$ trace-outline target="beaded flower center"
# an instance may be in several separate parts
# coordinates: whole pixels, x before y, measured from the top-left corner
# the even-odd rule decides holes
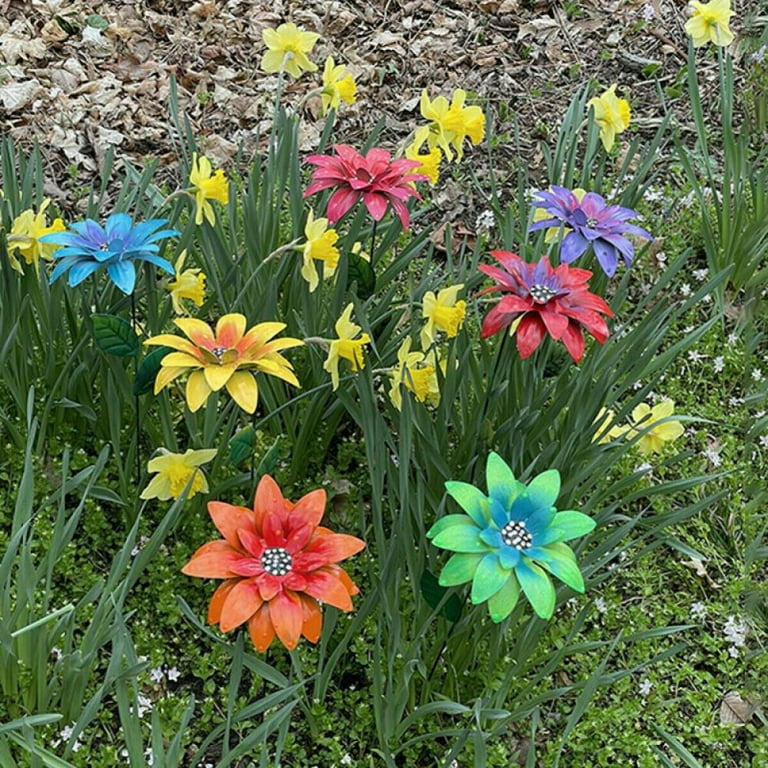
[[[224,353],[227,349],[223,347],[216,347],[211,350],[212,354],[216,357],[217,361],[221,364]]]
[[[587,217],[586,222],[586,226],[590,228],[594,228],[597,226],[598,222],[597,218],[591,217]]]
[[[530,548],[532,544],[532,537],[527,528],[524,522],[514,521],[510,521],[501,529],[501,536],[503,541],[506,545],[519,550]]]
[[[281,547],[272,547],[266,549],[261,558],[261,564],[265,572],[271,575],[278,576],[284,576],[291,570],[292,564],[292,557],[288,551]]]
[[[540,284],[535,284],[530,287],[529,292],[530,295],[533,300],[538,303],[546,303],[556,295],[557,291],[548,286]]]

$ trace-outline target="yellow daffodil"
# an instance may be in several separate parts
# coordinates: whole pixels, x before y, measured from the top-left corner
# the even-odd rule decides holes
[[[441,290],[436,294],[430,290],[425,293],[422,306],[423,316],[427,321],[421,332],[421,344],[423,349],[427,349],[436,339],[437,331],[444,331],[449,339],[456,336],[463,323],[466,312],[466,301],[457,299],[458,292],[463,288],[463,284],[458,284]]]
[[[335,65],[333,58],[329,56],[326,60],[322,77],[323,88],[321,92],[322,110],[324,115],[331,109],[338,109],[342,101],[352,105],[356,99],[356,84],[352,75],[346,72],[345,65]]]
[[[612,441],[620,439],[629,433],[632,427],[616,425],[615,423],[615,415],[614,411],[603,407],[600,410],[594,422],[595,428],[594,434],[592,441],[597,440],[601,445]],[[602,434],[610,423],[614,424],[605,434]]]
[[[246,318],[237,312],[223,316],[217,323],[215,332],[203,321],[191,318],[179,318],[174,320],[175,325],[184,333],[187,339],[171,334],[162,334],[147,340],[145,344],[168,346],[175,350],[163,357],[155,382],[154,393],[158,393],[173,380],[186,373],[190,373],[186,386],[186,400],[190,411],[195,412],[206,402],[210,394],[225,387],[238,406],[249,413],[255,413],[258,401],[258,387],[255,375],[260,372],[276,376],[295,386],[300,386],[291,365],[279,352],[303,344],[300,340],[289,337],[271,340],[274,336],[285,328],[285,324],[276,322],[261,323],[246,331]]]
[[[680,422],[670,418],[674,413],[674,401],[666,399],[656,404],[653,408],[644,403],[639,404],[632,412],[632,420],[635,426],[628,430],[628,436],[632,437],[638,434],[642,434],[637,444],[639,450],[646,455],[663,450],[664,443],[672,441],[684,434],[684,429]]]
[[[306,243],[297,247],[303,253],[303,265],[301,271],[302,276],[309,284],[310,292],[314,292],[319,283],[317,271],[314,261],[317,260],[323,262],[323,276],[325,280],[334,274],[339,260],[339,251],[334,245],[339,236],[335,229],[328,229],[328,218],[314,219],[314,212],[310,209],[304,231],[307,239]]]
[[[349,303],[334,326],[338,339],[330,341],[329,356],[322,367],[331,374],[334,392],[339,387],[339,363],[340,359],[348,360],[351,364],[351,370],[356,371],[364,368],[364,346],[370,343],[370,336],[364,332],[359,338],[354,338],[361,332],[361,327],[351,321],[351,314],[353,310],[353,304]]]
[[[172,453],[164,449],[160,449],[162,454],[149,460],[147,467],[148,472],[158,473],[149,483],[139,497],[143,499],[157,498],[161,500],[178,499],[191,480],[187,498],[191,498],[198,492],[207,493],[209,489],[207,480],[199,465],[209,462],[216,456],[217,450],[213,449],[193,450],[189,449],[183,454]]]
[[[430,131],[429,126],[422,126],[415,133],[414,140],[405,150],[405,155],[407,159],[419,161],[421,165],[413,168],[411,172],[415,173],[422,174],[428,177],[430,184],[434,186],[437,182],[439,177],[439,167],[442,156],[440,149],[436,146],[430,149],[427,154],[420,154],[421,147],[428,139]]]
[[[52,254],[62,246],[57,244],[40,243],[38,238],[48,234],[65,231],[66,227],[61,218],[56,218],[50,226],[46,225],[45,211],[50,203],[50,199],[45,199],[41,205],[37,214],[31,209],[25,210],[14,219],[7,241],[7,252],[12,268],[22,274],[23,270],[17,256],[22,255],[26,264],[34,264],[35,269],[39,274],[39,262],[41,258],[48,260],[52,259]]]
[[[219,169],[213,174],[211,162],[204,156],[199,156],[194,152],[190,183],[194,186],[190,192],[194,194],[196,203],[195,224],[201,225],[204,218],[212,227],[215,223],[215,214],[209,200],[214,200],[224,205],[228,203],[228,183],[223,170]]]
[[[435,352],[427,354],[420,351],[411,351],[411,340],[408,336],[401,345],[398,351],[398,362],[391,374],[391,387],[388,393],[393,404],[398,410],[402,410],[402,401],[401,384],[413,393],[418,402],[426,402],[434,406],[439,404],[440,395],[436,371],[438,362]]]
[[[445,97],[439,96],[430,102],[426,89],[422,92],[420,104],[421,114],[429,123],[428,146],[432,149],[439,147],[450,162],[453,158],[453,150],[455,150],[459,161],[463,157],[463,142],[468,137],[473,145],[479,144],[484,137],[485,117],[480,107],[476,106],[465,107],[466,94],[464,90],[458,89],[454,92],[450,105]]]
[[[308,59],[308,55],[321,35],[299,29],[294,23],[283,23],[275,29],[268,28],[263,30],[262,35],[263,40],[269,50],[262,57],[261,68],[268,73],[276,73],[284,70],[295,78],[299,78],[303,71],[316,71],[318,66]]]
[[[618,84],[614,84],[602,94],[589,100],[588,107],[594,107],[594,116],[600,130],[600,137],[606,152],[610,151],[615,141],[616,135],[623,132],[629,127],[631,114],[629,102],[616,96],[615,91]]]
[[[175,279],[164,286],[170,293],[175,314],[188,314],[181,300],[189,299],[199,308],[204,302],[204,296],[206,275],[197,268],[183,269],[187,253],[184,249],[174,264],[175,274]]]
[[[692,39],[694,47],[699,47],[711,42],[719,46],[728,46],[735,37],[729,28],[729,19],[734,13],[731,9],[729,0],[712,0],[708,3],[704,3],[693,0],[688,4],[692,10],[692,15],[685,25],[685,30]]]

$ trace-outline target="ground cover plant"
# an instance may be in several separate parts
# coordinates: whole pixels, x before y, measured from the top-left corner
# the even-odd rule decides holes
[[[476,94],[434,82],[417,95],[417,115],[399,138],[381,120],[362,137],[346,130],[343,116],[364,90],[342,59],[319,56],[321,33],[282,18],[264,29],[258,67],[275,85],[258,140],[224,168],[205,152],[171,80],[167,111],[180,174],[105,151],[100,182],[81,191],[80,210],[53,199],[41,149],[3,140],[0,258],[0,420],[3,451],[0,646],[0,764],[4,766],[242,766],[763,765],[768,757],[764,714],[766,385],[766,174],[763,39],[734,39],[729,0],[690,3],[680,81],[652,90],[660,119],[635,133],[631,95],[619,82],[579,82],[539,145],[540,169],[523,162],[531,127],[514,118],[509,134],[495,133],[492,109]],[[435,200],[448,184],[483,204],[474,231],[437,225]],[[748,76],[733,67],[736,50],[752,57]],[[689,106],[684,121],[674,111],[681,93]]]

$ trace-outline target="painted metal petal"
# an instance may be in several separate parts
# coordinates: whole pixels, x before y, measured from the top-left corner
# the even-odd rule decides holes
[[[480,554],[470,553],[458,553],[451,556],[445,565],[439,577],[439,583],[441,586],[448,587],[465,583],[469,581],[473,578],[478,565],[485,555]]]
[[[524,490],[525,486],[517,481],[510,467],[498,453],[491,452],[488,457],[486,467],[486,478],[489,496],[493,499],[497,500],[505,511],[509,511],[515,498]],[[500,525],[504,524],[509,520],[506,518]]]
[[[520,588],[515,572],[509,574],[507,581],[501,589],[489,598],[488,603],[488,607],[491,618],[495,623],[499,623],[508,617],[517,604],[520,593]]]
[[[477,488],[470,484],[458,481],[447,481],[445,484],[446,491],[479,526],[483,526],[487,525],[491,518],[488,498]]]
[[[541,618],[547,620],[553,615],[555,606],[555,589],[549,577],[543,569],[524,556],[515,571],[520,585],[536,614]]]
[[[536,542],[537,546],[542,546],[560,541],[567,541],[585,535],[593,530],[596,525],[596,521],[585,514],[575,511],[564,511],[558,513],[549,528],[542,532]]]
[[[470,522],[465,514],[453,514],[442,517],[434,523],[427,533],[427,538],[432,538],[444,531],[456,525],[463,526]],[[479,532],[479,529],[475,528],[476,532]]]
[[[530,549],[527,554],[541,563],[549,572],[575,591],[583,594],[585,590],[584,580],[573,551],[565,543],[553,543],[546,547]]]
[[[492,553],[485,556],[478,565],[473,580],[471,594],[471,600],[473,604],[482,603],[498,592],[508,581],[510,574],[509,570],[502,568],[497,553]]]
[[[433,544],[438,547],[456,552],[469,553],[488,552],[488,546],[481,541],[478,535],[479,531],[476,525],[469,520],[462,524],[456,524],[438,533],[433,539]]]
[[[499,557],[502,567],[509,569],[515,568],[520,561],[521,553],[519,549],[505,545],[499,549]]]
[[[131,261],[114,261],[107,264],[107,271],[110,277],[118,288],[126,295],[132,294],[135,287],[136,277],[135,267]]]

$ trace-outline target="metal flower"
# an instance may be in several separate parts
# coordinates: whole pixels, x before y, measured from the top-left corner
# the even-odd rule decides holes
[[[319,638],[323,622],[319,600],[346,612],[353,609],[351,597],[359,591],[347,574],[337,563],[361,551],[366,543],[353,536],[335,533],[320,525],[326,502],[326,495],[323,489],[312,491],[295,503],[284,499],[279,487],[272,477],[264,475],[259,483],[252,509],[217,501],[208,503],[208,510],[214,523],[224,538],[209,542],[198,549],[181,571],[189,576],[225,580],[212,596],[208,616],[209,623],[218,624],[223,632],[228,632],[247,622],[250,635],[258,651],[266,651],[276,637],[288,649],[294,649],[302,635],[315,644]]]
[[[603,271],[611,278],[617,270],[619,254],[623,257],[626,267],[630,267],[634,254],[634,245],[624,236],[634,235],[650,240],[654,239],[647,231],[633,224],[629,224],[628,220],[638,215],[635,210],[615,205],[607,205],[603,197],[595,193],[587,192],[580,201],[573,191],[559,186],[552,186],[549,191],[536,192],[539,200],[533,203],[534,208],[542,209],[550,215],[535,222],[529,227],[529,231],[563,226],[571,229],[564,237],[560,246],[560,262],[570,263],[586,252],[591,246]]]
[[[418,161],[404,158],[392,160],[390,153],[384,149],[372,148],[364,156],[348,145],[334,145],[335,155],[311,155],[306,161],[317,166],[312,175],[313,181],[304,193],[305,198],[317,192],[327,189],[335,189],[328,203],[327,212],[328,221],[332,224],[339,220],[361,199],[374,220],[379,221],[383,218],[390,204],[401,221],[404,231],[409,227],[409,213],[405,202],[412,197],[421,199],[412,183],[419,181],[428,181],[428,176],[410,171],[422,164]]]
[[[486,338],[507,327],[516,335],[518,353],[524,359],[532,355],[547,333],[554,339],[561,340],[575,362],[581,362],[585,348],[584,329],[602,345],[609,335],[608,326],[600,313],[613,317],[611,309],[603,299],[587,290],[587,282],[593,273],[561,264],[553,270],[545,256],[537,263],[527,263],[515,254],[504,251],[492,251],[505,269],[482,265],[477,268],[496,281],[497,285],[483,290],[481,294],[493,291],[503,291],[507,293],[490,311],[483,321],[481,336]]]
[[[51,233],[38,238],[40,243],[52,243],[62,246],[51,257],[59,260],[50,277],[51,284],[68,271],[68,283],[72,288],[104,266],[110,278],[123,293],[132,294],[135,287],[136,275],[134,261],[143,260],[152,263],[171,274],[176,274],[172,264],[158,255],[159,247],[157,241],[180,233],[174,229],[159,229],[167,223],[167,219],[154,219],[135,225],[130,215],[123,213],[115,213],[108,217],[103,227],[91,219],[71,224],[70,231]]]
[[[487,601],[492,620],[497,623],[508,617],[517,604],[521,589],[538,616],[548,620],[553,614],[556,600],[555,589],[548,574],[553,575],[577,592],[583,593],[586,588],[573,551],[564,542],[584,535],[594,529],[596,521],[577,511],[557,511],[554,505],[560,490],[560,476],[557,470],[549,470],[532,479],[528,486],[516,480],[511,469],[497,453],[490,453],[486,464],[487,495],[473,485],[450,480],[444,484],[448,493],[467,513],[447,515],[436,522],[427,534],[435,546],[455,552],[443,568],[439,581],[442,586],[453,586],[472,581],[471,600],[474,605]]]

